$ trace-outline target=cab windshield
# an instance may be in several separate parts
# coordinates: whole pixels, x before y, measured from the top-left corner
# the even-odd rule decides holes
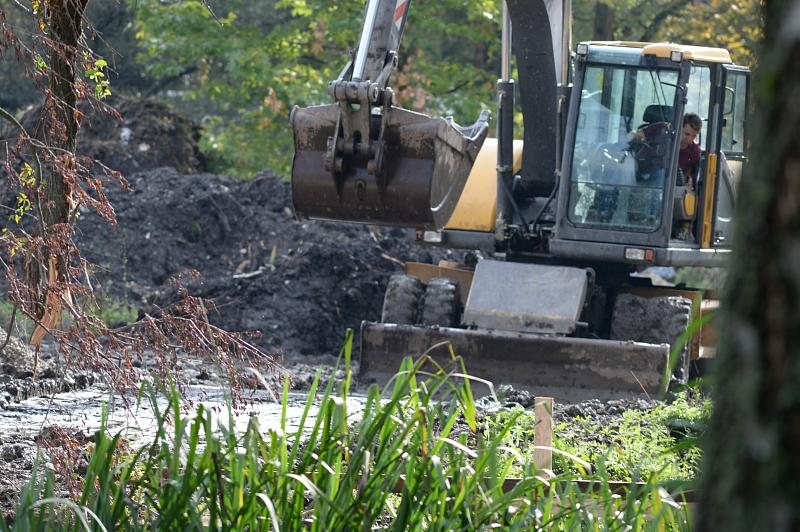
[[[570,180],[569,219],[575,225],[648,232],[660,227],[665,179],[669,174],[675,143],[679,138],[674,109],[678,71],[601,65],[587,67],[580,102]]]

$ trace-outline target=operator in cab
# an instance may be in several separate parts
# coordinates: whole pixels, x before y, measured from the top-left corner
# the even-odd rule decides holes
[[[701,157],[701,150],[699,144],[695,142],[702,128],[702,119],[696,114],[687,112],[684,116],[680,142],[679,161],[679,168],[683,177],[683,182],[679,179],[679,185],[683,185],[693,191],[695,187],[695,180],[697,176]]]

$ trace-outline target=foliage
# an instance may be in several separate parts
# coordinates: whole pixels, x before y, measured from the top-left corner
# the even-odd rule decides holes
[[[763,36],[762,0],[710,0],[706,2],[691,2],[680,12],[669,16],[664,22],[663,28],[658,32],[659,37],[664,40],[689,44],[720,47],[728,49],[734,62],[755,68],[757,52]]]
[[[150,76],[166,81],[176,80],[172,86],[186,102],[205,108],[203,146],[219,171],[248,176],[267,167],[288,175],[292,145],[291,132],[287,126],[290,108],[330,102],[326,84],[335,78],[347,62],[349,50],[357,45],[363,13],[363,2],[355,0],[337,1],[312,0],[258,4],[236,0],[208,8],[199,2],[144,0],[137,1],[137,34],[143,52],[138,57]],[[498,2],[450,0],[420,3],[410,11],[399,66],[391,83],[396,92],[398,104],[418,110],[450,114],[463,122],[474,120],[483,106],[493,105],[499,6]]]
[[[112,297],[107,297],[98,301],[98,306],[96,314],[99,319],[108,326],[111,327],[122,325],[129,325],[135,323],[138,317],[138,309],[134,306],[124,300]]]
[[[599,38],[594,33],[595,13],[596,5],[602,3],[610,7],[614,12],[613,39],[646,42],[663,41],[694,45],[723,47],[729,50],[735,63],[755,67],[756,51],[763,34],[763,19],[761,13],[762,0],[712,0],[700,2],[689,0],[659,0],[654,2],[645,0],[577,0],[573,3],[574,29],[574,42]]]
[[[698,476],[701,453],[697,439],[711,415],[711,402],[707,400],[690,400],[686,392],[682,392],[670,403],[657,406],[651,410],[627,410],[620,416],[586,417],[568,418],[557,423],[554,429],[554,448],[593,464],[602,464],[609,479],[616,481],[629,481],[655,475],[664,480],[694,480]],[[514,423],[504,436],[503,444],[515,449],[527,458],[532,459],[534,453],[529,444],[534,438],[536,422],[534,412],[516,406],[484,421],[484,428],[492,435],[497,427],[504,427],[514,418]],[[556,453],[554,457],[554,470],[558,475],[577,471],[572,460]]]
[[[350,530],[375,528],[444,530],[501,528],[558,530],[688,528],[687,516],[656,483],[632,488],[625,498],[613,495],[604,477],[597,477],[597,491],[588,495],[572,486],[570,475],[542,482],[530,461],[501,444],[517,420],[510,417],[494,436],[468,448],[466,433],[456,437],[452,428],[462,414],[470,421],[475,409],[468,382],[453,374],[464,370],[457,360],[452,368],[428,368],[424,358],[415,364],[408,358],[388,388],[386,398],[374,384],[360,413],[348,412],[350,372],[338,386],[331,381],[320,394],[319,374],[313,382],[297,430],[290,433],[286,417],[288,383],[284,386],[281,428],[263,433],[254,417],[243,434],[235,434],[232,421],[226,426],[215,423],[212,413],[199,406],[195,415],[187,416],[175,390],[168,391],[169,407],[157,410],[158,430],[154,440],[137,451],[120,451],[121,436],[108,436],[105,426],[97,433],[82,491],[75,502],[82,512],[45,499],[53,493],[45,488],[40,500],[29,487],[17,511],[17,520],[39,529],[58,523],[62,528],[80,529],[79,518],[95,519],[108,530],[222,530]],[[516,463],[523,475],[515,484],[503,487],[511,469],[504,458]],[[344,347],[345,366],[349,368],[352,335]],[[157,409],[157,392],[150,386],[145,394]],[[312,403],[320,406],[315,419],[309,414]]]
[[[630,480],[649,477],[653,473],[666,480],[692,480],[698,477],[701,455],[698,439],[711,415],[711,400],[690,400],[684,391],[671,403],[657,406],[651,411],[628,409],[620,416],[611,418],[597,417],[577,418],[569,422],[561,422],[555,428],[555,446],[593,464],[603,463],[610,477],[616,480]],[[556,457],[556,468],[573,468],[570,463]]]

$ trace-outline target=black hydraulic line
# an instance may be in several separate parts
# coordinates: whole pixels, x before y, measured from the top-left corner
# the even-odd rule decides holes
[[[532,226],[535,228],[547,208],[554,198],[557,191],[559,187],[559,183],[557,180],[556,183],[542,208],[540,210],[533,222]]]
[[[512,194],[514,177],[513,166],[513,140],[514,96],[515,85],[513,80],[500,80],[497,84],[498,110],[497,136],[498,140],[497,171],[498,189],[503,189],[503,196],[498,195],[498,212],[507,223],[514,220],[511,215],[512,211],[520,220],[525,228],[529,227]]]
[[[545,197],[554,185],[554,173],[556,168],[558,127],[558,100],[556,71],[558,67],[554,56],[549,15],[544,0],[506,0],[513,29],[512,40],[516,60],[520,105],[523,118],[523,150],[520,186],[527,197]]]

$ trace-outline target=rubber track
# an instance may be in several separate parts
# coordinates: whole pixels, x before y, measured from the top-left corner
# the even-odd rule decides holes
[[[396,274],[391,277],[387,285],[382,312],[381,322],[412,325],[417,323],[417,318],[420,313],[420,303],[424,290],[424,285],[420,279],[414,276],[403,274]]]
[[[453,280],[441,277],[432,279],[427,285],[425,291],[422,309],[421,323],[425,325],[451,327],[457,325],[459,320],[459,302],[458,298],[457,285]]]

